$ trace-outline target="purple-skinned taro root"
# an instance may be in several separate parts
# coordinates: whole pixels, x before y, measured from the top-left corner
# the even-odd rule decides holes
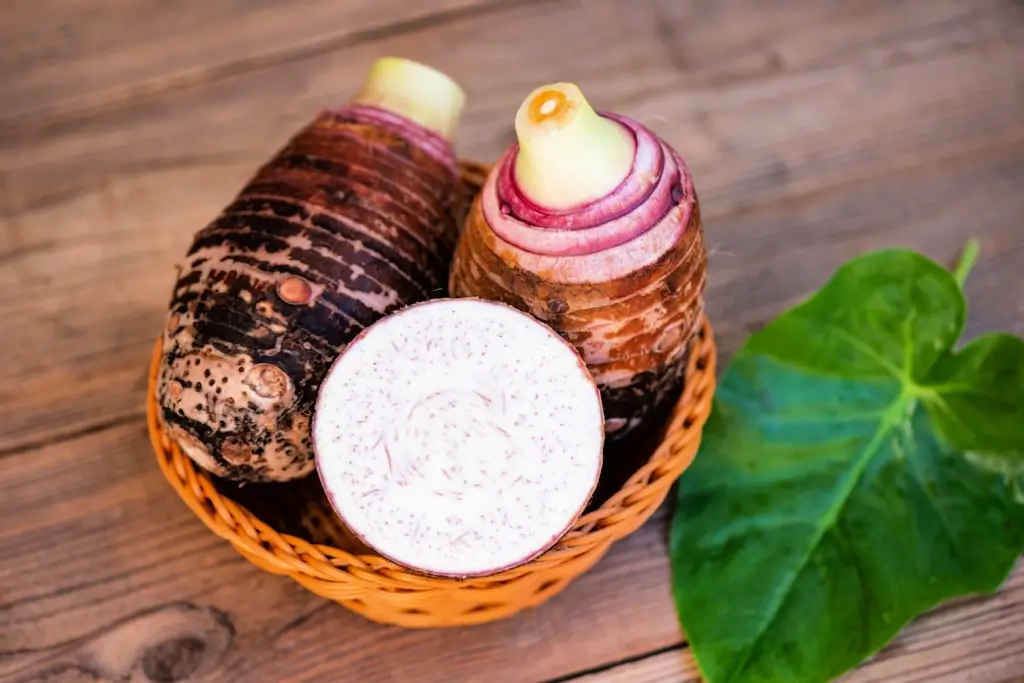
[[[702,312],[707,260],[699,204],[690,173],[681,155],[646,127],[626,116],[594,111],[575,84],[555,83],[535,89],[523,102],[514,119],[518,140],[499,158],[474,201],[454,256],[449,285],[452,296],[474,296],[504,302],[542,319],[577,348],[593,374],[602,393],[609,443],[623,442],[630,434],[638,434],[677,396],[682,384],[689,346]]]
[[[574,348],[547,326],[522,311],[500,303],[468,297],[437,299],[405,308],[375,323],[351,342],[333,364],[321,386],[312,429],[318,474],[331,504],[348,529],[379,554],[416,571],[430,575],[461,577],[488,575],[527,562],[551,547],[565,534],[588,504],[600,476],[604,433],[600,395],[590,373]]]
[[[189,457],[210,473],[241,482],[287,481],[306,476],[314,470],[309,421],[320,382],[329,365],[351,339],[381,317],[404,306],[444,294],[449,262],[456,239],[463,192],[450,140],[460,115],[465,94],[449,77],[426,66],[396,57],[375,61],[360,92],[345,106],[320,113],[264,164],[214,220],[196,234],[175,284],[166,323],[158,382],[159,413],[167,431]]]

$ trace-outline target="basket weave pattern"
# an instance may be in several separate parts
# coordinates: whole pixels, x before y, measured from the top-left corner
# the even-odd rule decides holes
[[[156,396],[156,380],[160,357],[160,341],[155,345],[150,371],[146,413],[150,440],[162,472],[177,494],[210,530],[227,541],[250,562],[268,572],[288,576],[306,588],[374,621],[414,628],[471,625],[508,617],[526,608],[537,606],[565,588],[571,580],[591,568],[608,550],[612,543],[629,535],[645,523],[664,500],[672,484],[691,463],[699,447],[701,431],[710,411],[715,385],[716,350],[709,320],[705,316],[692,343],[684,390],[664,428],[664,438],[649,459],[601,506],[583,515],[555,547],[529,563],[489,576],[462,581],[420,575],[373,554],[358,554],[277,531],[246,508],[219,491],[209,474],[195,466],[160,426]],[[463,173],[468,189],[478,187],[487,168],[464,162]],[[333,512],[325,510],[326,518],[333,518]]]

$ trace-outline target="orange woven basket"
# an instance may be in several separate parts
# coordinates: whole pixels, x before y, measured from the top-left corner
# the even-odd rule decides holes
[[[194,464],[163,430],[158,418],[156,383],[161,347],[158,339],[151,362],[147,400],[147,421],[151,443],[164,476],[184,502],[211,531],[227,541],[250,562],[268,572],[288,576],[306,588],[376,622],[414,628],[465,626],[505,618],[545,602],[590,568],[608,551],[612,544],[634,532],[650,518],[697,453],[704,424],[710,412],[715,385],[716,349],[709,321],[704,317],[691,345],[683,392],[659,433],[659,441],[652,454],[631,472],[623,485],[582,516],[556,546],[529,563],[489,576],[464,580],[429,577],[414,573],[373,553],[344,530],[312,476],[296,483],[241,487],[215,479]],[[477,190],[488,168],[465,161],[462,173],[469,192]]]

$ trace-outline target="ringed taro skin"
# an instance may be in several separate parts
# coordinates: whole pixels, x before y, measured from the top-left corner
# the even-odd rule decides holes
[[[707,258],[698,199],[687,163],[671,146],[637,121],[616,113],[593,111],[575,84],[557,83],[537,88],[525,99],[516,116],[517,141],[502,153],[473,204],[455,252],[449,283],[452,296],[476,296],[504,302],[531,314],[549,325],[580,351],[602,392],[609,444],[639,433],[679,395],[690,344],[703,308]]]
[[[404,59],[388,58],[375,62],[360,93],[345,106],[320,113],[256,172],[227,207],[195,236],[175,283],[166,322],[158,384],[158,399],[165,428],[188,456],[210,473],[239,482],[286,481],[304,477],[314,470],[309,421],[321,379],[336,355],[361,331],[390,311],[445,293],[449,259],[455,244],[463,192],[450,140],[458,120],[465,95],[448,77],[428,67]]]

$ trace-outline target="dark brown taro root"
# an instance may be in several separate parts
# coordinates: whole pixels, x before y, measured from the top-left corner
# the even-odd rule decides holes
[[[383,316],[409,304],[445,294],[448,263],[456,241],[463,192],[450,141],[465,97],[459,87],[442,73],[407,60],[388,58],[375,63],[361,92],[346,106],[321,113],[262,166],[218,217],[196,234],[175,285],[166,324],[157,395],[166,429],[196,463],[212,473],[239,482],[285,481],[303,477],[314,470],[309,421],[321,380],[333,359],[359,332]]]
[[[517,141],[498,160],[474,202],[456,250],[450,277],[452,296],[475,296],[501,301],[528,312],[548,324],[579,350],[602,392],[608,444],[625,443],[626,436],[637,435],[679,395],[688,355],[689,343],[697,328],[703,305],[707,261],[699,204],[689,170],[679,154],[644,126],[624,116],[594,112],[576,86],[562,82],[537,88],[526,98],[516,115]]]

